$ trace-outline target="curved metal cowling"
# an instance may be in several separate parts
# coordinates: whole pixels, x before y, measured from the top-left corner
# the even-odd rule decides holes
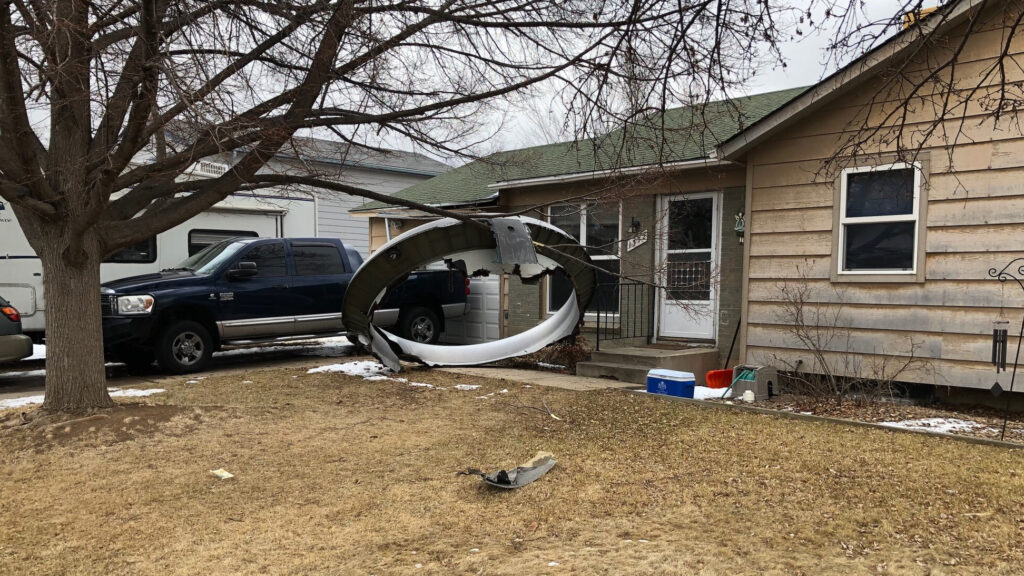
[[[364,262],[352,278],[343,300],[343,321],[348,332],[354,334],[383,362],[394,370],[400,370],[398,356],[410,357],[430,365],[463,365],[482,364],[535,351],[578,330],[580,319],[596,290],[596,274],[586,250],[571,236],[546,222],[526,217],[485,219],[469,222],[448,218],[427,223],[389,241]],[[575,294],[558,313],[526,333],[493,342],[463,346],[436,346],[405,340],[372,325],[368,317],[387,289],[403,280],[409,273],[427,264],[462,254],[475,256],[467,259],[468,275],[479,275],[483,272],[518,274],[526,281],[535,280],[556,268],[562,268],[572,280]],[[531,263],[529,254],[520,262],[498,262],[500,254],[508,254],[512,251],[499,249],[494,227],[510,222],[523,224],[529,233],[537,258]]]

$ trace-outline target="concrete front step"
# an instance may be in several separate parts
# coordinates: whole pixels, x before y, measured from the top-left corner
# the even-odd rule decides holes
[[[647,347],[622,347],[592,352],[591,360],[577,364],[577,374],[583,376],[613,378],[623,382],[631,382],[645,385],[647,372],[651,369],[661,368],[694,373],[696,385],[704,385],[706,371],[717,369],[720,361],[717,349],[711,348],[689,348],[671,349]]]
[[[629,364],[587,361],[578,363],[576,370],[577,375],[595,378],[611,379],[621,382],[633,383],[639,385],[645,384],[648,368],[644,367],[639,367],[634,364]]]

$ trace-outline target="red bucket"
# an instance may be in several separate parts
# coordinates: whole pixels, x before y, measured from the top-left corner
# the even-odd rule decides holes
[[[711,370],[706,373],[706,386],[713,389],[721,389],[728,388],[732,382],[733,371],[729,369],[724,369],[722,370]]]

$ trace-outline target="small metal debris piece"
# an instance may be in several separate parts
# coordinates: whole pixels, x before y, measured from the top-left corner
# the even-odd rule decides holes
[[[214,470],[210,470],[210,473],[214,475],[223,480],[232,478],[235,476],[229,472],[222,468]]]
[[[488,474],[478,469],[472,468],[457,472],[457,475],[479,475],[486,484],[503,489],[513,489],[522,487],[538,479],[554,467],[557,462],[551,453],[545,452],[538,452],[531,460],[511,470],[501,470],[497,472]]]

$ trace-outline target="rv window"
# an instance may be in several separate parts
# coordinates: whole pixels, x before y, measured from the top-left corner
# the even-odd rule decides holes
[[[152,263],[156,261],[156,237],[151,238],[130,246],[123,248],[106,259],[105,262],[110,263]]]
[[[337,247],[329,244],[296,244],[292,243],[292,252],[296,270],[296,275],[302,276],[311,275],[340,274],[345,273],[345,267],[340,253]]]
[[[194,255],[208,246],[224,240],[241,237],[259,237],[259,234],[253,231],[231,230],[201,229],[194,229],[189,231],[188,240],[188,250],[189,256]]]

